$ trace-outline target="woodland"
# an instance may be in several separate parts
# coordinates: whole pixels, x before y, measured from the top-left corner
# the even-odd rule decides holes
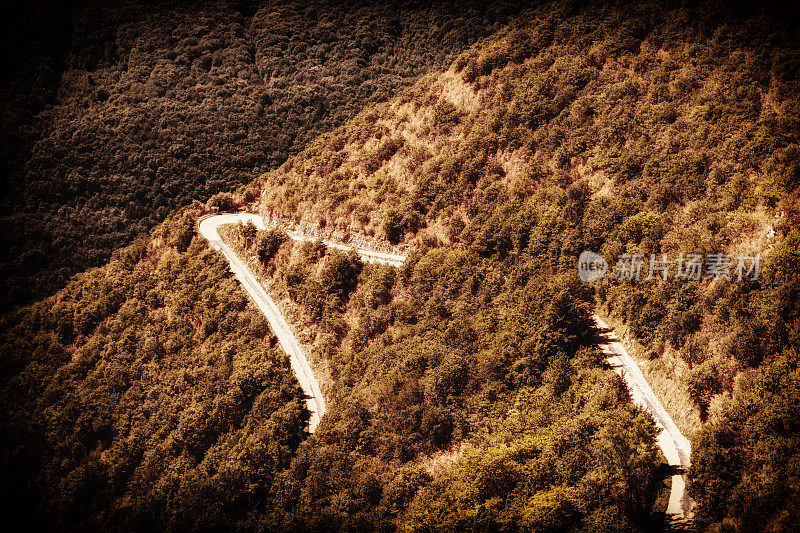
[[[0,238],[6,253],[0,261],[0,309],[4,310],[53,294],[74,274],[106,262],[112,251],[147,233],[176,209],[250,182],[257,175],[280,165],[318,135],[340,125],[370,103],[385,101],[427,72],[447,65],[461,50],[497,30],[522,8],[523,2],[464,2],[454,3],[290,1],[286,2],[84,1],[72,2],[38,0],[9,9],[4,36],[9,67],[0,76],[2,188],[0,214],[6,230]]]
[[[351,110],[283,151],[285,162],[264,160],[215,187],[200,177],[127,245],[114,251],[109,262],[78,273],[47,297],[0,316],[0,498],[10,523],[24,519],[33,529],[344,531],[648,531],[668,528],[664,514],[670,472],[656,445],[657,428],[602,359],[590,315],[600,313],[625,334],[657,394],[693,444],[689,491],[697,504],[693,528],[711,531],[795,531],[800,525],[800,231],[800,38],[792,13],[740,3],[579,2],[553,1],[532,6],[484,38],[442,51],[374,100],[352,100]],[[267,324],[241,290],[224,262],[196,232],[197,220],[214,208],[255,210],[283,228],[227,227],[223,237],[252,265],[297,331],[321,382],[328,409],[315,433],[308,434],[301,392]],[[613,279],[582,283],[575,268],[582,249],[613,259],[623,254],[761,254],[757,279]],[[410,250],[402,268],[370,264],[318,242],[294,243],[284,231],[291,228],[320,228]],[[215,4],[220,13],[209,27],[224,28],[227,20],[269,20],[272,7],[234,12]],[[253,44],[252,72],[263,74],[279,52]],[[428,42],[442,42],[470,24],[448,25],[445,13],[431,27],[451,29]],[[179,76],[188,93],[205,97],[228,82],[199,87]],[[322,11],[295,10],[297,25],[312,27]],[[248,150],[248,135],[231,142],[231,150]],[[104,157],[129,157],[102,144]],[[253,143],[274,140],[253,129]],[[135,98],[126,91],[103,102]],[[128,66],[147,53],[128,55]]]

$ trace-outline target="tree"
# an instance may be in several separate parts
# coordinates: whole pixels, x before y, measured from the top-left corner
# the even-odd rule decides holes
[[[223,192],[216,194],[209,199],[207,205],[211,208],[215,207],[222,211],[230,211],[234,209],[236,205],[234,197],[231,193]]]
[[[404,218],[402,214],[396,210],[392,209],[385,214],[382,224],[382,230],[386,238],[390,243],[395,244],[399,243],[405,231]]]
[[[269,229],[258,233],[256,249],[260,262],[266,266],[269,262],[277,253],[281,245],[290,241],[289,236],[284,231],[277,229]]]
[[[326,255],[326,260],[319,276],[322,291],[333,299],[334,305],[340,306],[345,304],[356,287],[363,264],[355,252],[344,253],[334,250]]]
[[[661,484],[667,473],[666,469],[659,467],[659,454],[656,444],[657,429],[649,413],[637,407],[629,406],[618,410],[596,437],[596,455],[602,478],[601,484],[610,488],[611,495],[622,510],[634,523],[645,527],[652,518],[652,508],[658,494]]]

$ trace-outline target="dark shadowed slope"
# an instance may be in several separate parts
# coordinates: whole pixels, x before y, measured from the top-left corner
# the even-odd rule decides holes
[[[274,168],[316,136],[340,124],[370,103],[386,100],[415,81],[422,74],[446,65],[457,53],[500,27],[520,7],[514,3],[450,2],[235,2],[196,3],[173,0],[161,2],[75,2],[70,9],[57,9],[48,2],[36,3],[17,25],[37,30],[21,31],[26,40],[6,51],[16,55],[4,77],[0,111],[3,117],[3,192],[0,209],[5,228],[0,244],[7,252],[0,261],[0,309],[55,292],[71,274],[107,261],[112,250],[145,233],[177,207],[247,183],[260,172]]]

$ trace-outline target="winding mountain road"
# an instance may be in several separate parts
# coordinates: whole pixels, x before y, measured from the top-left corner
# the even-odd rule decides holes
[[[291,328],[272,299],[259,282],[254,274],[245,262],[241,260],[231,247],[224,242],[219,234],[219,228],[225,225],[251,222],[260,230],[266,229],[263,219],[257,215],[249,213],[230,213],[208,216],[201,219],[199,225],[199,232],[215,250],[219,251],[228,262],[233,273],[259,309],[267,319],[283,350],[289,355],[292,368],[306,397],[307,407],[311,415],[309,422],[309,432],[313,433],[326,410],[325,401],[318,382],[301,346],[295,337]],[[363,261],[400,265],[406,260],[404,256],[363,249],[355,249]],[[328,247],[350,251],[352,248],[340,243],[322,240]],[[288,236],[297,241],[313,240],[309,237],[291,232]]]
[[[635,403],[650,412],[657,426],[661,430],[657,438],[657,442],[665,457],[676,473],[672,477],[672,485],[666,514],[683,518],[690,518],[692,512],[693,502],[686,490],[686,471],[690,465],[691,443],[680,431],[652,390],[634,359],[628,353],[605,322],[595,315],[594,320],[599,330],[601,338],[600,346],[607,355],[607,360],[614,370],[623,378]]]
[[[252,222],[258,229],[267,229],[260,216],[248,213],[232,213],[207,216],[201,219],[198,230],[213,248],[223,254],[236,277],[267,319],[283,350],[289,355],[292,368],[304,393],[311,416],[309,423],[309,431],[314,432],[326,409],[324,400],[317,380],[302,348],[278,308],[250,269],[222,239],[218,230],[223,225]],[[659,447],[676,472],[672,477],[672,485],[666,514],[681,518],[690,518],[693,504],[686,490],[686,471],[690,464],[691,444],[681,433],[672,419],[654,394],[638,366],[604,321],[595,315],[595,321],[602,337],[600,345],[612,367],[624,380],[631,393],[632,400],[650,413],[661,430],[657,439]],[[356,252],[363,260],[400,266],[405,260],[404,256],[356,248]],[[322,240],[327,246],[344,250],[355,249],[340,243]],[[309,237],[290,232],[288,236],[297,241],[313,240]]]

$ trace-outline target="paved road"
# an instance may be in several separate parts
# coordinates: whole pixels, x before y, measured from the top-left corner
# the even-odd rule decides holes
[[[251,221],[261,229],[265,229],[259,216],[243,213],[212,216],[202,219],[199,225],[200,234],[207,239],[212,247],[223,255],[229,263],[232,271],[256,305],[266,317],[282,348],[289,356],[292,368],[306,397],[307,407],[311,415],[309,422],[309,431],[314,432],[326,409],[324,400],[318,382],[302,349],[291,329],[272,299],[266,292],[251,270],[221,238],[218,232],[219,227],[223,225]]]
[[[234,274],[268,320],[283,349],[289,356],[293,370],[307,398],[307,404],[311,415],[309,431],[314,431],[325,412],[325,403],[318,382],[302,349],[288,324],[271,298],[266,292],[250,269],[220,237],[217,229],[222,225],[251,222],[259,229],[266,229],[262,219],[259,215],[245,213],[215,215],[203,218],[199,225],[199,231],[209,242],[213,248],[221,252],[228,261]],[[658,444],[670,464],[681,472],[672,476],[672,486],[667,514],[685,518],[691,517],[693,502],[686,491],[686,471],[690,464],[691,444],[681,433],[650,387],[638,366],[604,321],[595,315],[594,319],[603,337],[601,348],[609,355],[607,359],[617,373],[622,376],[630,391],[633,401],[650,412],[661,431],[658,437]],[[406,260],[404,256],[361,249],[355,250],[364,261],[400,265]],[[338,249],[349,250],[353,248],[335,242],[323,241],[327,245]],[[312,238],[289,232],[291,239],[302,241]]]
[[[660,430],[657,443],[670,464],[681,472],[672,476],[672,486],[666,514],[686,518],[691,517],[693,502],[686,490],[686,471],[690,465],[691,443],[685,438],[653,392],[635,361],[628,353],[605,322],[598,317],[593,316],[602,337],[601,347],[608,356],[607,361],[624,380],[629,389],[633,402],[650,412]]]
[[[309,423],[309,431],[313,433],[326,410],[325,401],[314,373],[300,345],[289,326],[272,299],[264,289],[246,263],[239,258],[232,248],[223,242],[218,231],[220,226],[231,224],[252,222],[258,229],[266,229],[261,216],[248,213],[235,213],[215,215],[203,218],[199,225],[199,233],[207,239],[213,248],[223,254],[235,276],[267,319],[283,350],[289,355],[292,368],[303,391],[307,398],[307,407],[311,415]],[[363,249],[355,250],[364,261],[401,265],[406,257]],[[334,242],[322,241],[330,247],[345,250],[353,248]],[[292,239],[300,241],[310,240],[309,237],[293,233],[288,233]]]
[[[323,239],[322,242],[328,247],[345,251],[355,250],[361,259],[366,262],[388,264],[399,267],[405,262],[406,256],[382,252],[366,249],[349,246],[338,242]],[[317,238],[308,236],[295,232],[286,232],[292,239],[298,241],[313,241]]]

